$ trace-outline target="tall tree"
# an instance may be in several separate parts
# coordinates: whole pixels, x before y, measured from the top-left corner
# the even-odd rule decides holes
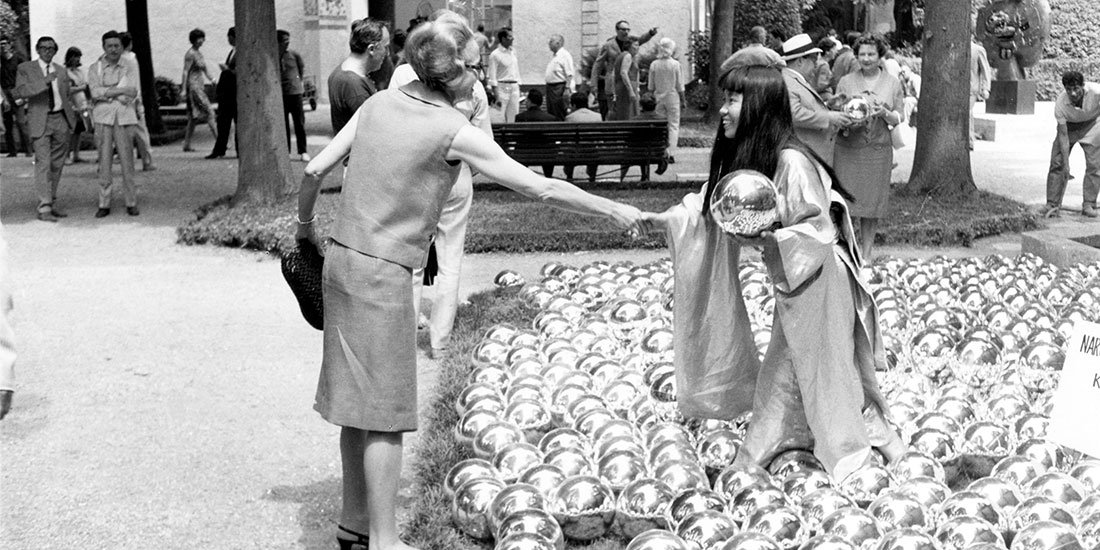
[[[968,145],[970,36],[971,3],[954,0],[926,0],[920,102],[927,107],[920,110],[913,168],[907,187],[911,191],[939,196],[970,195],[977,190],[972,175]]]
[[[725,100],[724,93],[719,84],[719,71],[722,64],[733,52],[733,33],[735,6],[735,0],[714,0],[711,20],[710,47],[710,73],[708,80],[710,98],[707,111],[704,118],[705,122],[716,122],[718,118],[718,112]]]
[[[145,108],[145,120],[150,133],[155,134],[163,133],[163,129],[154,81],[154,71],[151,54],[151,45],[149,29],[147,0],[126,0],[127,29],[132,35],[132,49],[136,56],[138,62],[140,77],[141,98]]]
[[[237,188],[231,204],[272,202],[297,189],[291,180],[286,140],[286,133],[280,81],[274,0],[234,0],[234,11],[237,34],[237,97],[239,134],[241,146],[238,151],[239,162]]]

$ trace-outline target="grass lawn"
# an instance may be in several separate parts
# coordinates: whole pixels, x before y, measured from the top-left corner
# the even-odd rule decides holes
[[[665,246],[663,234],[655,233],[633,241],[605,220],[581,216],[547,207],[498,186],[478,186],[471,212],[466,246],[467,252],[523,252],[596,250],[630,248],[657,248]],[[891,198],[891,215],[882,221],[876,243],[881,245],[968,246],[977,238],[1040,228],[1039,220],[1025,206],[995,194],[980,191],[968,200],[944,200],[929,196],[904,194],[896,186]],[[212,244],[280,253],[294,245],[292,234],[297,197],[290,197],[278,204],[229,208],[227,197],[198,209],[195,218],[177,229],[179,241],[186,244]],[[591,192],[634,205],[644,210],[661,211],[677,203],[699,184],[642,184],[587,186]],[[329,233],[339,195],[332,188],[323,191],[317,203],[318,233],[323,236]]]

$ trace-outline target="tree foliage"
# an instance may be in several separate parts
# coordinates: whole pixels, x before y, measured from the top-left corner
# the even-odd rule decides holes
[[[802,32],[802,22],[803,0],[736,0],[734,9],[737,15],[733,23],[733,39],[735,48],[746,42],[750,29],[755,26],[762,26],[774,37],[784,40],[794,35]]]

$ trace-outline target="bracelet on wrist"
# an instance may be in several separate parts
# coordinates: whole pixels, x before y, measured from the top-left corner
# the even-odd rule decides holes
[[[312,225],[316,220],[316,215],[313,215],[309,220],[303,221],[296,215],[295,220],[296,218],[296,222],[300,225]]]

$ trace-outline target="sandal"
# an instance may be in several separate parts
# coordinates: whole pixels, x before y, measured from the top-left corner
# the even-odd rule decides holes
[[[343,532],[343,533],[357,538],[354,539],[345,539],[338,536],[337,540],[341,550],[367,550],[369,543],[369,539],[368,535],[362,534],[342,526],[343,525],[338,525],[338,530]]]

